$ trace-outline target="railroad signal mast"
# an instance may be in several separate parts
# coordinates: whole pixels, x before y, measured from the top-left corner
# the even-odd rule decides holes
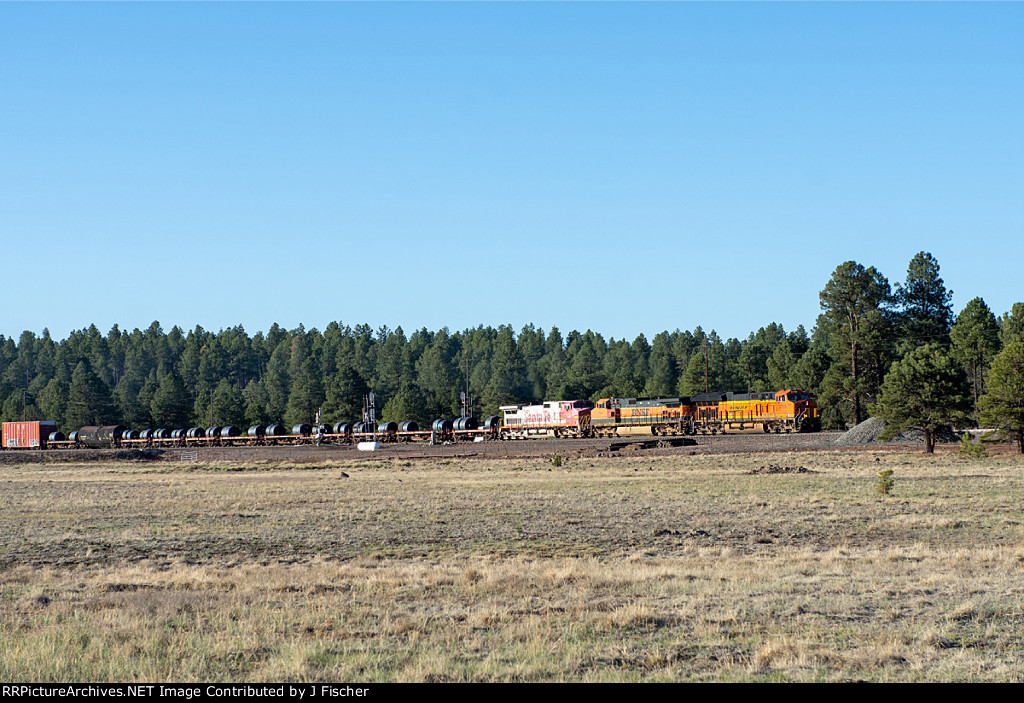
[[[364,423],[368,423],[372,426],[373,438],[376,442],[376,433],[377,429],[375,405],[375,399],[374,395],[371,391],[364,399],[362,414]]]

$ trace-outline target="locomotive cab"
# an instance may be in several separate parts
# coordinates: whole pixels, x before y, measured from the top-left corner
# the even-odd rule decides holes
[[[790,389],[778,391],[775,395],[776,405],[784,416],[791,421],[798,431],[814,431],[820,428],[820,419],[816,403],[806,391]]]
[[[619,399],[604,398],[597,401],[595,407],[591,410],[590,415],[592,424],[597,425],[614,425],[618,423],[621,414]]]
[[[589,424],[593,404],[586,400],[560,401],[560,411],[562,422],[567,425],[578,426]]]

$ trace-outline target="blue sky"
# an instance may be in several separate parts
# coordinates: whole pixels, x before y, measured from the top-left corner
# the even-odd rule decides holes
[[[0,232],[5,304],[0,335],[47,329],[58,339],[84,326],[219,328],[241,324],[251,333],[279,324],[323,328],[329,321],[435,329],[509,324],[597,331],[618,338],[700,326],[740,338],[770,322],[810,328],[819,312],[818,294],[838,264],[850,259],[877,267],[895,284],[917,251],[933,253],[958,310],[978,295],[999,315],[1024,297],[1024,3],[827,3],[47,4],[0,4]]]

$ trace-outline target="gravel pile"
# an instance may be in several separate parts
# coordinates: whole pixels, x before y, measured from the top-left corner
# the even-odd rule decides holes
[[[846,447],[864,446],[872,443],[887,444],[912,443],[924,442],[924,433],[916,430],[909,430],[896,435],[890,442],[882,442],[878,437],[886,428],[889,424],[877,418],[869,418],[838,437],[835,441],[835,446]],[[960,440],[955,433],[948,433],[938,432],[935,439],[937,443],[954,442]]]
[[[835,441],[835,445],[843,447],[863,446],[878,441],[878,437],[885,429],[888,423],[876,418],[869,418],[841,435]]]

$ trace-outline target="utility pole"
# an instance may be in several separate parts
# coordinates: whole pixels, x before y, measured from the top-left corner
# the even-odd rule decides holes
[[[709,349],[708,344],[706,336],[704,341],[705,353],[705,392],[708,393],[709,391]]]
[[[472,414],[473,400],[469,393],[469,360],[468,353],[465,362],[465,391],[460,393],[460,398],[462,402],[461,418],[469,418]]]

